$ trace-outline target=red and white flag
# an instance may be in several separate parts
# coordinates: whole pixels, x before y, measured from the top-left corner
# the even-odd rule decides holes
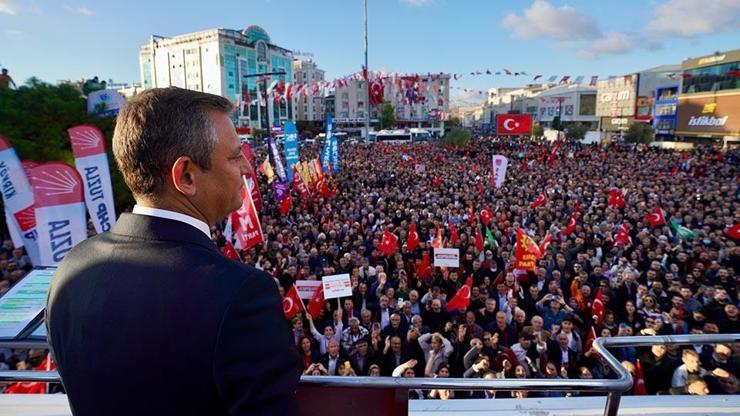
[[[730,226],[727,226],[724,230],[725,235],[736,241],[740,240],[740,223],[737,223]]]
[[[407,251],[410,252],[414,251],[420,242],[417,230],[416,224],[412,223],[409,229],[406,247]]]
[[[111,182],[111,178],[105,146],[104,137],[99,129],[90,125],[78,125],[67,130],[70,138],[72,150],[75,160],[75,166],[83,181],[85,202],[87,209],[97,233],[108,232],[116,220],[113,192]]]
[[[575,232],[576,231],[577,219],[577,212],[574,212],[570,218],[568,222],[564,231],[564,236],[568,236]]]
[[[494,215],[493,211],[491,211],[487,206],[483,206],[485,207],[480,211],[480,216],[481,220],[485,226],[489,226],[488,225],[491,221]]]
[[[254,168],[254,157],[253,152],[248,143],[243,143],[241,147],[241,152],[245,157],[249,163],[249,175],[242,175],[249,191],[250,191],[253,202],[257,212],[261,212],[263,205],[263,201],[257,179],[257,174]]]
[[[608,207],[614,207],[623,208],[625,205],[625,200],[624,195],[621,189],[615,188],[610,190],[608,200]]]
[[[295,285],[291,285],[287,292],[285,294],[282,301],[283,311],[285,316],[288,320],[292,319],[295,315],[303,311],[304,309],[302,301],[295,287]]]
[[[307,307],[307,312],[314,318],[318,317],[325,304],[325,299],[323,289],[323,285],[318,285],[315,290],[313,294]]]
[[[498,190],[502,185],[505,180],[508,164],[508,160],[505,156],[501,155],[492,155],[492,173],[493,171],[492,180],[493,184]]]
[[[237,251],[231,241],[227,240],[224,246],[221,250],[224,255],[228,258],[234,260],[240,261],[241,259]]]
[[[625,222],[620,227],[614,239],[615,245],[621,245],[625,246],[632,243],[631,238],[629,234],[629,224]]]
[[[251,194],[248,190],[245,177],[244,177],[245,185],[242,189],[242,206],[236,211],[231,214],[234,231],[238,246],[243,249],[248,249],[263,242],[264,238],[257,212]]]
[[[591,306],[592,317],[596,326],[600,326],[604,318],[605,312],[605,307],[603,303],[603,293],[600,287],[597,292],[594,300]]]
[[[653,228],[666,224],[665,215],[664,211],[662,210],[660,206],[657,206],[652,212],[645,217],[645,219],[650,225]]]
[[[398,237],[393,234],[387,230],[385,230],[381,241],[378,247],[382,254],[386,256],[390,256],[397,250],[398,246]]]
[[[539,245],[540,255],[544,255],[551,244],[552,240],[552,235],[548,231],[546,235],[542,240]]]
[[[537,198],[532,202],[531,207],[533,209],[535,209],[548,203],[548,199],[547,195],[545,191],[543,191],[543,192],[539,194]]]
[[[453,297],[447,304],[447,310],[452,311],[462,309],[467,309],[470,303],[470,299],[473,280],[472,273],[467,279],[465,284],[459,289]]]
[[[33,265],[40,265],[40,257],[37,240],[36,223],[34,208],[34,195],[24,167],[11,144],[0,134],[0,188],[5,208],[8,227],[23,244],[18,245],[16,240],[16,247],[24,245]]]
[[[87,226],[82,179],[75,168],[62,162],[49,162],[30,169],[29,173],[31,185],[34,194],[35,204],[36,229],[38,233],[38,243],[40,258],[39,266],[55,266],[59,264],[67,253],[76,245],[87,238]]]

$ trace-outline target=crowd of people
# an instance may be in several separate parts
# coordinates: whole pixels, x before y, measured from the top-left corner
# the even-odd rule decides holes
[[[616,378],[616,374],[590,346],[594,336],[738,333],[738,272],[740,253],[735,235],[726,228],[740,222],[738,175],[740,152],[700,146],[687,153],[639,145],[590,145],[487,136],[474,138],[462,148],[435,144],[341,144],[340,171],[331,178],[338,191],[330,197],[314,195],[304,204],[296,193],[290,211],[282,215],[264,176],[259,177],[265,206],[259,215],[266,242],[239,253],[242,261],[272,274],[282,295],[298,280],[320,280],[323,275],[350,274],[353,296],[326,301],[318,316],[302,313],[291,319],[293,338],[303,360],[306,375],[497,378]],[[622,348],[611,351],[634,376],[642,375],[647,394],[733,394],[738,392],[740,343],[731,344]],[[553,239],[531,272],[513,267],[517,228],[539,243],[548,233]],[[439,237],[444,247],[460,249],[459,268],[432,268],[431,273],[420,273],[423,257]],[[535,396],[530,392],[410,391],[411,398],[445,399]],[[0,250],[1,291],[20,277],[22,250]],[[510,160],[504,184],[498,189],[491,182],[491,156],[504,155]],[[447,304],[472,275],[469,306],[448,311]],[[644,218],[656,209],[691,232],[687,237],[666,223],[653,227]],[[398,237],[398,248],[389,256],[378,249],[386,231]],[[29,358],[6,351],[2,361],[11,368],[27,368]],[[301,159],[311,160],[320,154],[319,144],[301,146]],[[609,204],[609,193],[621,189],[625,206]],[[416,227],[420,242],[410,250],[407,244],[411,225]],[[603,319],[597,319],[592,308],[597,296],[604,306]],[[221,227],[213,229],[213,240],[221,247],[226,242]],[[255,167],[267,157],[266,149],[255,149]],[[628,230],[630,242],[615,241],[620,228]],[[543,193],[548,201],[534,209],[531,204]],[[476,234],[492,234],[481,249]],[[575,229],[566,235],[567,222],[575,216]],[[537,396],[556,397],[566,393],[545,391]],[[482,209],[494,214],[483,222]]]

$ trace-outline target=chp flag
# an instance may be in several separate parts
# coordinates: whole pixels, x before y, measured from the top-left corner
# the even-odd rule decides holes
[[[257,212],[253,201],[251,192],[249,191],[246,179],[244,179],[245,185],[241,191],[242,201],[242,206],[236,211],[231,214],[231,217],[237,242],[237,248],[246,250],[264,241],[264,238]]]
[[[78,125],[67,130],[69,135],[76,168],[83,180],[85,201],[87,209],[97,233],[109,231],[116,219],[110,173],[103,135],[99,129],[90,125]]]
[[[37,240],[38,236],[36,226],[36,221],[34,209],[34,194],[23,166],[11,144],[0,134],[0,187],[5,208],[6,218],[10,218],[8,228],[14,228],[18,233],[31,261],[34,266],[40,265],[40,257]]]
[[[492,158],[493,185],[498,189],[501,187],[505,179],[508,165],[508,160],[505,156],[501,155],[493,155]]]
[[[530,114],[502,114],[497,116],[497,129],[496,131],[498,135],[530,135],[532,130],[532,119]]]
[[[39,266],[57,266],[72,248],[87,238],[87,226],[82,179],[75,168],[65,163],[59,162],[49,162],[35,167],[29,170],[29,176],[35,200],[35,215],[37,227],[40,258]]]
[[[299,162],[299,155],[298,132],[294,122],[290,120],[286,121],[284,126],[285,138],[284,146],[287,176],[289,182],[293,180],[293,169]]]

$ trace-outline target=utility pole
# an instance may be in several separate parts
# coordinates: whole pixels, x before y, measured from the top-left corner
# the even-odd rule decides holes
[[[365,80],[366,85],[365,86],[365,142],[369,144],[370,118],[369,88],[369,79],[368,56],[368,23],[367,25],[368,15],[367,6],[368,0],[364,0],[364,47],[365,69],[367,76]]]

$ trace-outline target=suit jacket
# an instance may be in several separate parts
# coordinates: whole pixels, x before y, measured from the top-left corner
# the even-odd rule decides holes
[[[233,415],[298,414],[295,390],[303,367],[282,311],[281,301],[274,280],[264,272],[226,258],[203,232],[188,224],[168,219],[132,214],[123,214],[111,230],[80,243],[64,258],[51,284],[46,311],[48,338],[74,415]]]

